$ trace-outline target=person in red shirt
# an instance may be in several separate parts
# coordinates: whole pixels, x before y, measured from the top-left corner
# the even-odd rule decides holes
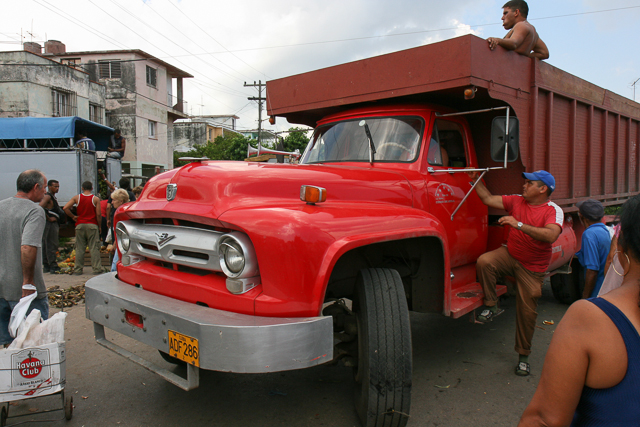
[[[82,183],[82,193],[75,196],[67,202],[63,209],[68,216],[76,223],[75,231],[76,237],[76,258],[74,271],[73,275],[82,275],[83,271],[85,251],[88,245],[90,251],[93,274],[101,274],[105,272],[101,265],[100,252],[100,231],[102,222],[100,207],[100,199],[92,194],[93,185],[89,180]],[[71,207],[75,204],[77,207],[77,216],[71,212]]]
[[[108,230],[107,223],[107,206],[109,200],[105,199],[100,201],[100,209],[102,218],[101,219],[101,225],[100,242],[106,247],[106,239]]]
[[[543,281],[551,258],[552,246],[562,232],[563,213],[561,208],[548,199],[555,188],[555,178],[549,173],[542,170],[531,173],[522,173],[525,180],[522,195],[501,196],[493,195],[480,181],[476,187],[476,192],[484,204],[490,207],[507,211],[508,215],[499,219],[500,225],[512,227],[507,240],[507,245],[482,255],[477,262],[477,274],[484,293],[485,308],[476,319],[484,324],[499,313],[497,305],[496,285],[497,279],[506,275],[516,279],[516,340],[515,349],[519,356],[519,362],[516,368],[516,374],[522,376],[530,375],[528,357],[531,352],[531,344],[535,328],[537,302],[541,294]],[[478,172],[468,172],[470,177],[477,180]]]

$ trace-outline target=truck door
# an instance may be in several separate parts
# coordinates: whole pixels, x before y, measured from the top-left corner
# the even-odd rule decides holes
[[[475,158],[464,122],[454,118],[448,119],[432,118],[431,134],[428,138],[427,160],[428,168],[426,176],[430,210],[439,219],[446,229],[450,251],[452,268],[473,262],[485,251],[488,228],[487,209],[474,191],[460,207],[452,220],[452,215],[471,187],[470,178],[462,170],[468,166],[476,166]]]

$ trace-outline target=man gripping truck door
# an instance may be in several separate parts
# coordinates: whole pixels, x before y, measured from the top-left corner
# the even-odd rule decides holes
[[[541,170],[531,173],[522,173],[525,180],[522,195],[499,196],[491,194],[481,181],[477,183],[475,190],[483,203],[492,208],[506,210],[509,215],[499,218],[499,224],[513,228],[509,233],[507,245],[486,253],[479,257],[477,263],[477,275],[483,289],[485,308],[476,319],[483,323],[490,321],[498,313],[496,289],[497,278],[507,275],[516,278],[516,342],[515,349],[519,356],[519,361],[515,373],[520,376],[530,375],[528,357],[531,352],[531,344],[535,328],[537,302],[541,294],[544,277],[550,262],[552,246],[562,232],[563,212],[561,208],[549,200],[549,196],[555,189],[555,179],[550,173]],[[477,181],[478,172],[467,172],[470,177]]]

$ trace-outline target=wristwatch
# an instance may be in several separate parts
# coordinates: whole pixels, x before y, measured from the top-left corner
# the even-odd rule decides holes
[[[520,229],[521,229],[524,224],[522,222],[518,222],[517,224],[517,228]]]

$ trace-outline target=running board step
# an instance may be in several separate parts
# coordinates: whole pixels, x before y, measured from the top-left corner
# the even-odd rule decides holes
[[[477,282],[473,282],[466,285],[459,287],[452,291],[450,315],[453,318],[459,318],[468,313],[480,307],[484,304],[484,294],[481,285]],[[507,292],[507,287],[504,285],[497,285],[496,290],[497,296],[501,296]]]

